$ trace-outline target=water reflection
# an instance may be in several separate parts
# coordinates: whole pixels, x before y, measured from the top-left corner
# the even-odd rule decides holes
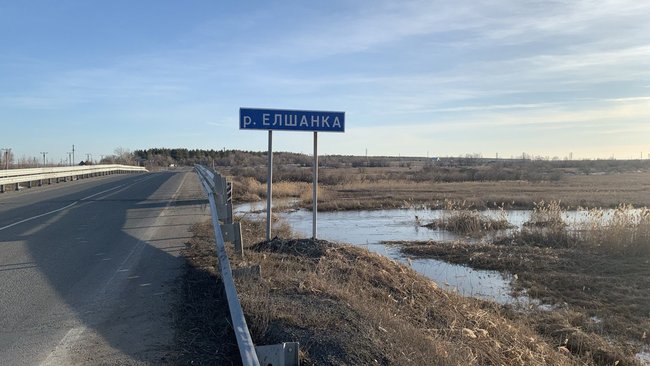
[[[538,303],[524,296],[512,297],[511,292],[510,279],[495,271],[477,270],[464,266],[433,259],[423,259],[407,260],[397,248],[381,244],[387,241],[452,241],[460,239],[472,241],[477,239],[466,238],[445,230],[424,228],[420,226],[440,218],[448,212],[444,210],[412,209],[392,209],[390,210],[322,212],[318,214],[318,237],[323,239],[363,246],[375,252],[410,265],[419,273],[435,281],[440,287],[455,291],[463,295],[486,299],[502,303],[517,303],[525,306]],[[304,210],[278,213],[281,217],[287,221],[298,236],[311,237],[312,231],[312,212]],[[481,213],[486,216],[497,219],[505,218],[516,228],[520,229],[530,217],[532,210],[488,210]],[[240,205],[234,209],[237,213],[263,217],[266,206],[265,201]],[[565,222],[573,227],[577,227],[588,219],[588,213],[583,211],[568,211],[563,213]],[[279,206],[285,207],[290,206],[296,201],[277,201]]]
[[[381,244],[385,241],[405,240],[410,241],[453,241],[461,237],[445,230],[422,228],[416,222],[415,216],[419,216],[420,222],[428,222],[441,217],[443,210],[435,210],[398,209],[399,210],[323,212],[318,214],[318,237],[327,240],[348,243],[366,247],[371,251],[402,262],[413,267],[416,271],[433,280],[441,287],[466,296],[471,296],[504,303],[529,302],[528,298],[520,297],[516,298],[511,296],[510,279],[495,271],[474,270],[468,267],[433,259],[423,259],[407,260],[396,247]],[[312,228],[312,213],[303,209],[292,212],[280,213],[298,236],[310,237]],[[235,212],[264,217],[265,202],[237,206]],[[518,212],[512,212],[509,217],[522,224],[528,217]]]

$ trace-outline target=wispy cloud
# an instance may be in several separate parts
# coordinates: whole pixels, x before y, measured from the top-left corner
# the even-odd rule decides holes
[[[607,131],[650,139],[647,128],[640,128],[649,119],[650,49],[648,45],[650,4],[642,1],[516,1],[462,0],[453,2],[424,0],[398,2],[382,0],[378,1],[311,4],[291,4],[239,5],[233,13],[224,13],[195,26],[162,47],[147,47],[97,62],[62,64],[14,53],[0,55],[0,68],[5,72],[0,81],[9,86],[0,91],[0,111],[45,109],[64,120],[75,117],[80,109],[87,109],[99,116],[109,114],[143,128],[181,121],[210,131],[228,129],[228,140],[245,145],[249,141],[236,133],[236,110],[241,105],[276,107],[345,109],[349,113],[351,141],[335,145],[343,152],[352,150],[363,136],[377,140],[377,147],[398,137],[421,152],[440,132],[458,143],[445,145],[447,149],[471,150],[476,146],[495,151],[494,145],[512,145],[514,150],[521,150],[522,140],[548,139],[550,135],[538,134],[520,138],[476,142],[479,137],[496,129],[502,132],[559,131],[577,137],[577,129],[587,127],[605,136]],[[207,136],[194,137],[190,142],[213,143]],[[477,135],[471,139],[458,137],[465,130]],[[291,9],[290,22],[281,16]],[[20,80],[10,80],[9,75],[20,75]],[[592,139],[591,144],[602,144],[604,140]]]

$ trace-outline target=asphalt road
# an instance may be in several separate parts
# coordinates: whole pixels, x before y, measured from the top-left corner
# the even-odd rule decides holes
[[[0,194],[0,365],[120,365],[165,364],[174,350],[173,306],[178,299],[178,281],[183,263],[178,254],[190,235],[187,228],[192,224],[209,218],[196,174],[186,170],[168,172],[102,177]]]

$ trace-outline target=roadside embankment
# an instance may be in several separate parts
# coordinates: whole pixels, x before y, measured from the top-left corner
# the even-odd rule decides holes
[[[435,283],[401,264],[363,249],[317,240],[274,239],[270,241],[258,240],[263,232],[263,222],[243,221],[244,242],[249,244],[245,251],[245,261],[233,260],[233,268],[254,264],[261,265],[262,276],[237,277],[238,291],[255,344],[273,344],[285,341],[300,341],[303,364],[357,365],[380,364],[406,365],[411,364],[471,365],[497,364],[518,365],[565,365],[584,364],[588,359],[567,354],[557,342],[542,337],[528,324],[509,317],[506,309],[492,303],[465,297],[439,289]],[[210,275],[194,276],[191,287],[197,294],[206,293],[213,307],[205,307],[206,299],[200,296],[186,296],[186,301],[199,304],[183,304],[195,321],[186,325],[179,339],[187,351],[185,360],[195,360],[200,364],[217,357],[220,362],[232,362],[233,344],[229,338],[232,331],[223,319],[226,315],[219,297],[220,292],[210,284],[218,280],[210,225],[206,223],[193,228],[193,238],[185,252],[188,263],[188,274],[197,270]],[[283,234],[279,226],[276,233]]]

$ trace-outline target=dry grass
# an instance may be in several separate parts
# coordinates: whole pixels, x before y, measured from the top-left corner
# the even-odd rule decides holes
[[[543,201],[534,203],[534,207],[529,220],[524,223],[520,231],[509,233],[506,237],[496,240],[502,242],[508,242],[529,245],[538,245],[556,247],[568,247],[575,246],[578,241],[578,237],[575,231],[569,228],[565,222],[563,217],[565,212],[558,201],[545,202]]]
[[[630,205],[621,204],[609,216],[603,210],[592,209],[588,211],[588,220],[579,231],[581,238],[581,242],[595,247],[602,251],[615,255],[636,256],[650,256],[650,209],[644,208],[636,209]]]
[[[300,201],[303,207],[311,207],[313,200],[313,185],[308,183],[307,189],[303,190],[302,194],[300,196]],[[317,187],[318,191],[318,201],[319,205],[322,203],[328,202],[333,199],[331,193],[328,188],[322,187]]]
[[[265,343],[295,340],[303,345],[305,364],[365,365],[374,363],[403,365],[408,364],[439,364],[462,365],[505,364],[512,365],[573,364],[571,360],[555,350],[553,346],[540,340],[532,330],[505,319],[500,313],[499,308],[484,302],[466,298],[438,289],[434,283],[402,265],[360,248],[341,246],[323,241],[277,240],[255,244],[248,253],[248,261],[262,263],[264,280],[241,279],[238,283],[245,310],[254,325],[256,342]]]
[[[176,331],[176,343],[180,352],[169,360],[172,364],[191,365],[237,364],[239,355],[236,342],[229,318],[223,315],[228,314],[228,306],[218,269],[212,238],[211,225],[203,224],[194,225],[191,230],[193,236],[187,244],[182,253],[186,260],[185,272],[180,282],[181,294],[181,301],[176,305],[173,315]]]
[[[587,211],[587,221],[575,228],[564,222],[565,211],[558,202],[536,203],[530,219],[521,229],[497,241],[497,245],[426,243],[400,243],[402,252],[409,256],[441,259],[450,262],[469,265],[474,268],[503,271],[517,275],[514,285],[516,289],[526,291],[530,296],[561,307],[550,312],[534,311],[512,317],[529,323],[549,340],[554,339],[569,351],[598,365],[625,364],[637,364],[633,357],[640,344],[649,344],[646,334],[650,332],[649,308],[650,298],[650,210],[646,208],[636,209],[629,205],[620,205],[614,210],[591,209]]]
[[[622,364],[636,364],[633,358],[641,343],[650,344],[645,335],[650,329],[647,305],[650,301],[650,270],[647,257],[614,257],[606,253],[575,248],[560,248],[483,244],[415,242],[402,245],[401,249],[404,254],[420,258],[435,258],[458,264],[465,264],[478,269],[496,270],[518,275],[513,282],[516,291],[525,291],[528,295],[548,304],[559,306],[551,312],[535,311],[518,314],[513,312],[513,319],[530,324],[552,343],[567,346],[571,352],[598,365],[611,365],[617,360]]]
[[[253,202],[261,200],[262,198],[266,196],[266,187],[261,183],[255,179],[251,177],[241,177],[233,180],[233,200],[236,202]]]
[[[275,239],[269,242],[247,242],[246,262],[232,261],[235,267],[253,263],[261,264],[263,278],[237,278],[237,286],[247,319],[256,344],[273,344],[284,341],[300,341],[303,365],[357,365],[380,364],[393,365],[428,364],[451,365],[577,365],[581,363],[558,351],[555,344],[539,338],[533,329],[506,318],[499,306],[440,290],[434,283],[401,264],[359,248],[339,245],[323,241]],[[195,241],[203,244],[185,253],[193,263],[214,263],[210,224],[194,227]],[[243,224],[245,239],[259,239],[263,234],[263,223],[245,220]],[[198,342],[220,342],[213,336]],[[213,329],[215,324],[203,324],[204,328]],[[216,321],[215,317],[207,317],[204,322]],[[202,360],[196,356],[183,359]]]
[[[650,195],[645,194],[650,190],[650,172],[630,172],[615,174],[593,175],[576,175],[568,176],[559,181],[505,181],[459,182],[448,183],[429,181],[415,181],[402,178],[405,174],[395,168],[365,168],[361,169],[342,168],[338,169],[323,169],[328,172],[319,184],[327,189],[330,198],[319,207],[323,210],[359,210],[420,207],[443,208],[446,200],[463,201],[477,209],[494,208],[519,209],[523,208],[532,209],[535,202],[562,202],[563,208],[594,208],[601,207],[614,208],[623,202],[639,206],[650,206]],[[236,177],[235,198],[239,202],[259,200],[265,196],[266,185],[250,177]],[[282,188],[283,182],[274,183],[274,191],[277,183],[278,197],[300,197],[302,193],[308,191],[308,183],[300,182],[290,182],[286,188]]]
[[[451,183],[417,182],[398,180],[365,181],[354,183],[345,183],[327,187],[332,191],[334,199],[339,202],[338,207],[346,207],[350,206],[354,209],[424,206],[432,208],[443,208],[445,200],[462,201],[478,209],[503,207],[507,209],[535,208],[533,203],[543,201],[547,202],[558,201],[566,208],[588,207],[592,208],[601,207],[613,208],[624,202],[639,206],[650,206],[650,195],[645,194],[650,191],[650,172],[605,175],[588,175],[570,176],[558,182],[501,181],[497,182],[461,182]],[[359,205],[349,205],[344,201],[358,201]]]
[[[434,229],[441,229],[460,234],[474,236],[482,236],[489,232],[508,229],[513,226],[509,223],[502,207],[498,210],[497,218],[490,217],[485,213],[469,207],[466,202],[457,202],[446,200],[444,207],[443,217],[423,226]]]
[[[504,243],[556,247],[574,247],[603,252],[616,256],[645,256],[650,255],[650,209],[645,207],[637,209],[627,204],[622,204],[613,210],[593,209],[586,210],[587,219],[576,227],[567,224],[564,219],[566,212],[557,201],[536,203],[530,218],[518,232],[510,233],[505,237],[499,238],[497,242]]]
[[[234,200],[237,202],[255,202],[266,198],[267,192],[267,188],[266,184],[261,183],[255,179],[250,177],[241,177],[234,180]],[[273,198],[288,198],[292,197],[296,198],[300,198],[307,193],[311,191],[311,185],[303,182],[294,182],[282,181],[273,183]]]

